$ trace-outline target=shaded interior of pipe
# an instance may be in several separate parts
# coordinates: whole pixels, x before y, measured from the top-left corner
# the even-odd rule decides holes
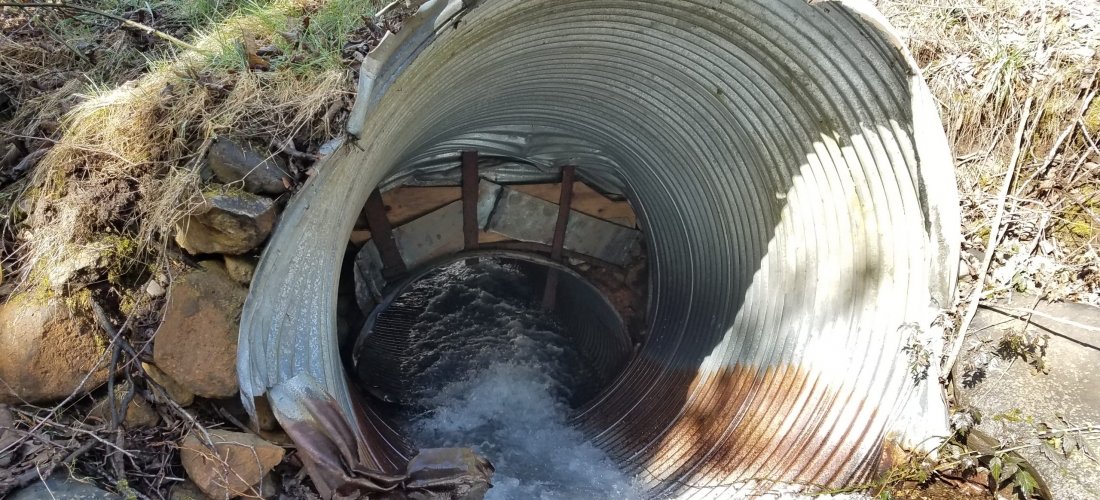
[[[376,103],[362,136],[381,179],[456,166],[448,157],[469,148],[550,171],[563,164],[579,164],[594,183],[629,198],[645,235],[649,270],[646,342],[621,371],[574,412],[576,425],[629,472],[646,475],[652,496],[688,489],[738,490],[740,482],[760,478],[790,484],[841,485],[869,480],[876,472],[884,441],[914,393],[898,326],[926,320],[930,291],[950,290],[949,281],[932,275],[930,260],[940,258],[938,219],[929,213],[929,194],[954,187],[950,171],[930,189],[928,171],[950,166],[923,162],[918,154],[907,66],[892,43],[845,9],[794,2],[635,2],[626,7],[591,1],[482,2],[412,58],[394,63],[402,71],[385,75],[389,89]],[[374,398],[402,400],[382,387]]]

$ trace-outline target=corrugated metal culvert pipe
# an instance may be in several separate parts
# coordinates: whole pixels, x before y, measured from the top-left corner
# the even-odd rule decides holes
[[[649,267],[648,341],[619,377],[575,417],[578,426],[644,483],[653,497],[728,498],[773,491],[807,491],[863,483],[879,472],[891,446],[928,447],[948,432],[937,369],[942,334],[933,319],[952,302],[958,243],[957,191],[944,133],[930,96],[902,45],[878,13],[866,3],[792,0],[435,0],[424,5],[398,35],[389,37],[365,60],[348,142],[328,157],[288,208],[263,258],[242,318],[238,372],[246,405],[263,395],[297,444],[321,488],[383,490],[400,485],[412,447],[350,394],[336,344],[336,282],[348,235],[369,193],[386,179],[456,167],[457,151],[471,148],[497,160],[549,170],[572,163],[586,181],[630,199],[645,233]]]

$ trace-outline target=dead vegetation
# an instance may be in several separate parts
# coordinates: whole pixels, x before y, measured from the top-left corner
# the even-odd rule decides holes
[[[74,395],[54,407],[0,407],[0,425],[13,428],[0,444],[0,495],[64,468],[128,498],[162,498],[183,478],[175,445],[190,430],[245,420],[234,401],[202,401],[186,410],[174,404],[141,368],[151,357],[150,339],[157,326],[162,299],[152,299],[143,292],[153,276],[173,276],[180,268],[180,255],[169,248],[175,224],[197,205],[209,176],[203,157],[214,138],[227,135],[285,159],[292,174],[285,182],[292,188],[307,178],[321,144],[340,134],[352,96],[358,62],[386,29],[370,17],[375,2],[352,0],[204,0],[188,1],[91,0],[75,2],[189,41],[194,51],[107,16],[62,9],[0,7],[0,211],[3,215],[2,296],[22,291],[39,298],[58,296],[89,317],[94,316],[114,334],[94,333],[104,348],[104,360],[132,391],[105,418],[92,416],[95,398]],[[122,425],[121,414],[133,398],[153,402],[162,424],[145,429]],[[283,488],[299,497],[308,497],[309,485],[296,475],[300,466],[285,470]]]
[[[992,238],[996,245],[983,298],[1024,291],[1050,299],[1100,304],[1100,149],[1100,102],[1097,98],[1097,51],[1100,47],[1100,5],[1094,2],[1024,0],[954,1],[928,0],[909,2],[881,0],[880,7],[905,36],[939,104],[945,126],[957,158],[957,173],[962,204],[964,244],[961,296],[965,298],[981,272],[982,256],[991,239],[990,227],[1000,204],[1004,204],[1002,224]],[[1008,173],[1009,190],[1002,199],[1000,186]]]
[[[140,46],[114,47],[110,39],[134,36],[87,13],[12,10],[5,22],[38,36],[34,43],[18,41],[20,29],[0,48],[0,64],[6,65],[5,95],[16,95],[16,110],[4,125],[9,147],[33,152],[37,161],[25,183],[9,187],[5,274],[20,276],[24,287],[59,290],[63,283],[50,283],[43,271],[66,263],[83,248],[99,246],[104,238],[133,242],[121,261],[96,263],[103,269],[143,266],[155,271],[174,225],[200,200],[205,151],[216,137],[227,134],[289,159],[292,186],[305,179],[319,145],[337,134],[351,98],[354,75],[344,45],[348,33],[365,22],[372,6],[370,2],[334,1],[196,2],[187,10],[161,3],[163,11],[135,9],[128,15],[145,20],[159,19],[158,29],[200,19],[220,21],[194,26],[191,38],[198,51],[182,51],[157,39],[143,41],[162,51],[149,57]],[[46,52],[62,41],[72,45],[80,36],[59,32],[57,41],[42,34],[57,32],[67,19],[78,25],[99,23],[101,42],[95,46],[73,46],[68,59],[53,61]],[[117,2],[90,2],[103,9],[115,4],[115,11],[125,15],[128,10]],[[120,289],[135,288],[142,283],[110,283]],[[46,90],[33,90],[38,81],[53,81]],[[94,65],[95,71],[85,67],[92,58],[110,58]],[[145,280],[148,273],[114,273]]]

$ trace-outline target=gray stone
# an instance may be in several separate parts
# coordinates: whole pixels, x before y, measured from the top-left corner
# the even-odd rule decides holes
[[[250,148],[224,138],[219,138],[210,147],[207,158],[209,166],[219,181],[229,184],[243,181],[243,188],[250,192],[276,195],[286,192],[286,187],[282,179],[289,176],[283,162],[280,158],[258,152]]]
[[[447,205],[394,229],[393,234],[400,254],[407,267],[413,268],[435,258],[462,250],[464,246],[462,200]],[[502,186],[482,180],[479,184],[479,202],[477,208],[478,226],[483,229],[488,223]]]
[[[1100,498],[1100,465],[1080,450],[1067,451],[1038,436],[1049,428],[1054,431],[1100,425],[1100,332],[1096,328],[1100,323],[1100,308],[1084,304],[1064,303],[1040,303],[1025,330],[1025,323],[1012,317],[1036,306],[1034,297],[1018,296],[1003,304],[990,306],[979,311],[971,326],[966,346],[955,368],[956,389],[961,405],[978,410],[983,418],[976,430],[1008,446],[1021,448],[1019,454],[1032,464],[1057,499],[1080,500]],[[1036,338],[1047,336],[1044,359],[1045,373],[1020,357],[996,353],[1004,336],[1020,333]],[[1081,443],[1095,452],[1100,451],[1100,436],[1094,432],[1065,432],[1061,443]]]
[[[564,243],[565,249],[594,257],[603,261],[623,266],[640,256],[642,236],[639,231],[571,210],[569,214]],[[534,242],[549,245],[552,241],[558,215],[558,205],[527,194],[505,186],[489,221],[489,230],[516,240]]]
[[[261,244],[268,236],[273,228],[277,217],[275,204],[272,200],[245,192],[223,190],[219,192],[206,193],[204,202],[196,211],[177,224],[176,242],[188,252],[194,254],[217,253],[236,255],[247,253]]]
[[[117,495],[102,490],[89,481],[79,481],[60,472],[41,482],[36,483],[20,490],[13,495],[9,500],[40,500],[44,499],[65,500],[116,500],[122,498]]]
[[[85,270],[95,267],[107,250],[104,244],[94,245],[71,246],[67,252],[50,266],[47,272],[47,278],[52,289],[60,291],[76,276]]]

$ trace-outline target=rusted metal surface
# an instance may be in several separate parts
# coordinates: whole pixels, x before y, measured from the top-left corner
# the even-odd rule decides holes
[[[476,151],[462,151],[462,195],[463,219],[462,223],[464,239],[464,246],[466,250],[477,250],[479,233],[478,214],[479,186],[478,175],[478,155]]]
[[[561,262],[566,232],[571,208],[575,170],[575,166],[567,165],[562,170],[557,218],[551,244],[551,260],[555,262]],[[556,270],[550,268],[547,273],[542,306],[544,310],[550,311],[554,309],[557,296],[557,289],[559,276]]]
[[[364,209],[368,225],[372,234],[372,238],[383,263],[382,273],[386,276],[395,276],[406,272],[406,265],[399,252],[380,192],[376,188],[367,199]]]
[[[335,343],[335,273],[360,206],[379,183],[458,171],[454,152],[467,149],[541,173],[565,164],[583,164],[585,182],[628,197],[645,234],[649,269],[648,337],[627,371],[576,417],[577,424],[656,497],[727,498],[771,491],[802,491],[855,484],[877,474],[886,445],[931,448],[948,430],[936,362],[915,378],[909,353],[918,345],[934,361],[940,356],[942,330],[932,320],[953,303],[958,251],[958,208],[952,161],[933,100],[902,43],[879,14],[865,2],[780,0],[703,1],[489,0],[470,2],[435,0],[366,58],[349,127],[359,142],[330,154],[288,207],[258,269],[242,319],[239,367],[244,404],[301,373],[310,374],[317,389],[333,396],[346,416],[354,413]],[[352,425],[359,441],[385,447],[372,428]]]

